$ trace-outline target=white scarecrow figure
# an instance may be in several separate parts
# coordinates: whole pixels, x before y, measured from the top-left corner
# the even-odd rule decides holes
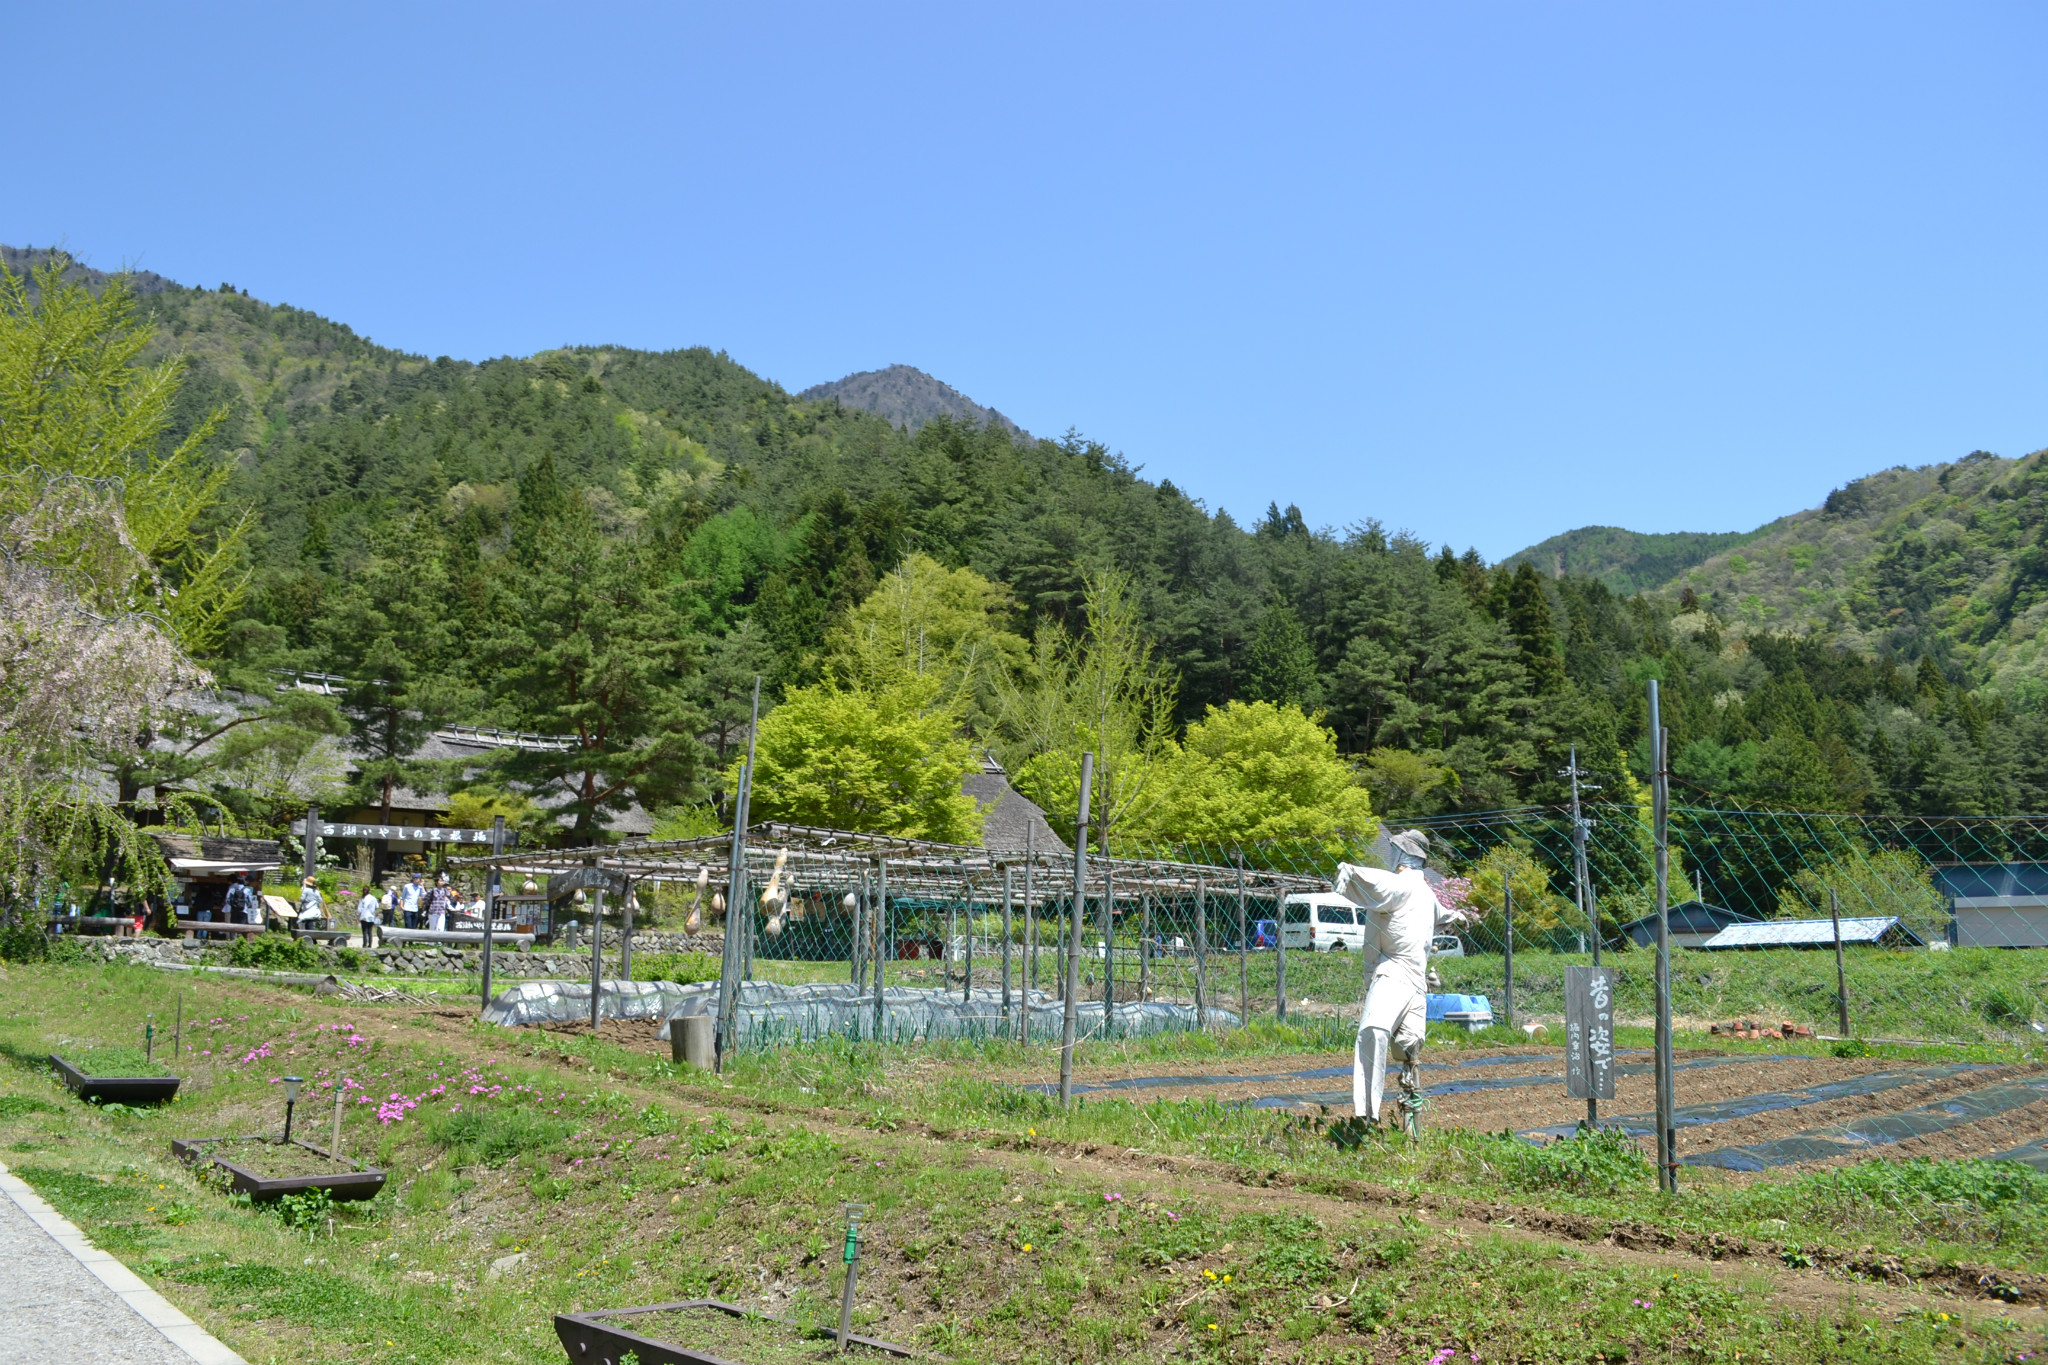
[[[1418,1063],[1426,1029],[1426,993],[1429,981],[1428,948],[1441,920],[1460,923],[1466,917],[1443,906],[1423,873],[1428,854],[1428,838],[1421,830],[1409,830],[1390,838],[1392,871],[1341,863],[1332,889],[1362,909],[1368,927],[1366,946],[1370,977],[1355,1047],[1353,1097],[1354,1113],[1378,1123],[1381,1118],[1386,1068],[1390,1050],[1398,1057],[1403,1128],[1412,1135],[1416,1132],[1420,1097]]]

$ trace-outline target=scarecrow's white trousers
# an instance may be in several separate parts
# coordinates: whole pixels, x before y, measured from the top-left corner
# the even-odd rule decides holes
[[[1356,1039],[1353,1084],[1354,1114],[1377,1122],[1381,1118],[1386,1067],[1390,1050],[1400,1062],[1401,1105],[1411,1119],[1419,1103],[1419,1053],[1426,1035],[1426,1004],[1424,992],[1412,983],[1392,974],[1376,974],[1371,980]]]

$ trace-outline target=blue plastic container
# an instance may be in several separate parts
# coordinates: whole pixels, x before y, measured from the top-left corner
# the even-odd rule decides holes
[[[1476,1031],[1492,1024],[1493,1020],[1489,996],[1452,993],[1428,993],[1426,997],[1426,1022],[1464,1027],[1469,1031]]]

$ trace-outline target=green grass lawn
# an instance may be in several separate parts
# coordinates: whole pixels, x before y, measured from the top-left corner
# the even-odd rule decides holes
[[[174,977],[138,967],[11,966],[0,986],[0,1157],[83,1228],[252,1361],[562,1361],[553,1312],[715,1295],[814,1321],[836,1315],[842,1202],[870,1204],[858,1320],[866,1330],[960,1360],[1426,1361],[1447,1347],[1484,1361],[2008,1361],[2039,1345],[1995,1303],[1940,1301],[1820,1276],[1828,1247],[1864,1244],[1930,1271],[1943,1260],[2039,1268],[2044,1177],[1959,1166],[1949,1178],[1879,1161],[1843,1179],[1693,1180],[1676,1203],[1661,1198],[1634,1149],[1597,1143],[1542,1150],[1466,1132],[1340,1149],[1285,1116],[1206,1103],[1086,1103],[1068,1112],[999,1078],[1048,1065],[1048,1051],[995,1042],[888,1049],[832,1043],[742,1056],[722,1079],[687,1072],[599,1037],[483,1028],[449,1008],[355,1006],[235,978]],[[346,1080],[342,1148],[389,1171],[386,1193],[368,1204],[264,1210],[222,1197],[168,1157],[171,1137],[267,1131],[283,1122],[275,1076],[308,1076],[297,1122],[326,1139],[333,1082]],[[169,1018],[184,993],[186,1083],[173,1105],[147,1112],[97,1110],[68,1098],[40,1061],[53,1048],[127,1044],[149,1012]],[[1299,1052],[1329,1045],[1329,1029],[1266,1026],[1219,1036],[1180,1035],[1084,1048],[1080,1063]],[[1722,1235],[1733,1250],[1721,1265],[1698,1256],[1614,1254],[1598,1238],[1533,1236],[1523,1227],[1537,1215]],[[1484,1221],[1448,1211],[1455,1200],[1494,1201]]]

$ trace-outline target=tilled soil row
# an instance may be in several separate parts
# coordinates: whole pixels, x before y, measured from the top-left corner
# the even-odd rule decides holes
[[[1154,1169],[1181,1177],[1252,1188],[1298,1191],[1331,1200],[1355,1213],[1355,1205],[1373,1205],[1393,1211],[1421,1212],[1487,1229],[1510,1229],[1586,1245],[1691,1257],[1711,1262],[1768,1260],[1779,1266],[1803,1263],[1901,1288],[1932,1288],[1961,1297],[2048,1308],[2048,1276],[1965,1262],[1879,1256],[1871,1249],[1784,1243],[1671,1229],[1633,1219],[1607,1220],[1496,1201],[1468,1200],[1335,1177],[1236,1166],[1207,1159],[1143,1152],[1088,1143],[1059,1144],[993,1132],[934,1135],[975,1141],[987,1147]]]
[[[1869,1249],[1804,1245],[1664,1228],[1638,1220],[1603,1220],[1536,1207],[1403,1190],[1335,1177],[1244,1168],[1205,1158],[1146,1152],[1091,1143],[1056,1143],[995,1130],[951,1130],[908,1119],[881,1140],[924,1138],[979,1147],[993,1157],[1052,1156],[1129,1170],[1146,1169],[1227,1189],[1261,1190],[1333,1205],[1332,1212],[1357,1213],[1359,1204],[1605,1249],[1629,1256],[1681,1257],[1715,1264],[1762,1260],[1783,1269],[1787,1257],[1837,1276],[1858,1276],[1900,1291],[1929,1290],[1981,1301],[2048,1309],[2048,1276],[1972,1263],[1880,1256]],[[1765,1054],[1758,1062],[1684,1072],[1697,1082],[1679,1093],[1681,1103],[1701,1103],[1868,1073],[1897,1066],[1876,1061]],[[1433,1121],[1450,1122],[1449,1100],[1473,1100],[1471,1118],[1497,1118],[1492,1129],[1537,1126],[1583,1112],[1583,1102],[1563,1097],[1561,1087],[1532,1087],[1445,1098]],[[800,1118],[873,1142],[879,1134],[826,1107],[795,1106],[728,1090],[694,1099],[696,1103]],[[659,1022],[606,1020],[601,1035],[634,1051],[667,1053],[667,1045],[653,1038]],[[1350,1060],[1340,1054],[1330,1057],[1248,1058],[1227,1063],[1234,1071],[1259,1074],[1317,1069]],[[1091,1082],[1115,1075],[1224,1074],[1215,1060],[1173,1068],[1141,1063],[1088,1069]],[[1654,1085],[1648,1076],[1624,1079],[1605,1113],[1633,1113],[1630,1097],[1652,1108]],[[564,1056],[563,1063],[580,1069],[587,1064]],[[1930,1137],[1909,1146],[1932,1145],[1941,1139]],[[2031,1110],[2007,1117],[2021,1121]]]

